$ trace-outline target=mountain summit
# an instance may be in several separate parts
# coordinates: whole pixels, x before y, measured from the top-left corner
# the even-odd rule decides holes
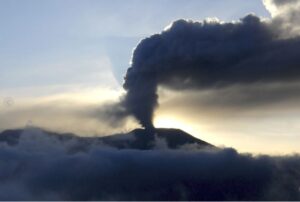
[[[25,140],[32,139],[29,141],[39,141],[46,138],[46,141],[54,141],[58,143],[76,143],[76,148],[82,148],[80,149],[88,148],[89,145],[93,145],[106,146],[113,147],[119,149],[130,149],[147,150],[157,148],[177,149],[184,146],[191,145],[195,147],[200,149],[207,148],[211,149],[216,147],[202,140],[198,139],[187,133],[179,129],[175,129],[159,128],[151,130],[141,129],[136,129],[128,133],[117,134],[108,136],[100,137],[85,137],[79,136],[72,134],[62,134],[51,132],[45,131],[41,129],[35,128],[28,128],[30,129],[9,130],[3,131],[0,135],[0,143],[5,143],[9,145],[16,145],[20,142]]]
[[[214,146],[202,140],[198,139],[187,133],[179,129],[161,128],[157,128],[152,130],[140,129],[136,129],[126,134],[122,134],[118,135],[103,137],[102,140],[109,145],[113,145],[115,147],[120,148],[143,149],[141,150],[148,149],[152,149],[155,147],[164,146],[170,149],[176,149],[181,147],[185,145],[189,145],[193,144],[199,148],[213,148]]]

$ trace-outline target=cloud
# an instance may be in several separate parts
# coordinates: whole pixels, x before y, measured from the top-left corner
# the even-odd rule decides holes
[[[264,4],[271,14],[273,18],[272,20],[272,24],[273,28],[277,30],[283,38],[294,37],[299,36],[300,26],[300,13],[299,15],[300,7],[300,1],[298,0],[263,0]]]
[[[287,12],[288,9],[290,11],[296,8],[294,7],[297,6],[298,6],[300,2],[298,1],[300,0],[263,0],[263,2],[266,7],[271,13],[273,15],[279,15]],[[293,6],[294,8],[292,8]]]
[[[215,145],[222,145],[231,146],[241,152],[263,153],[276,154],[300,152],[299,147],[299,133],[300,129],[299,124],[299,103],[300,99],[299,94],[300,87],[298,83],[282,83],[239,85],[215,89],[191,90],[186,90],[182,91],[172,90],[161,87],[158,91],[160,107],[155,112],[154,120],[155,126],[160,127],[168,126],[171,127],[178,127],[190,133]]]
[[[298,156],[273,157],[269,156],[252,156],[248,154],[240,154],[231,148],[212,151],[204,151],[192,146],[184,146],[176,150],[158,148],[153,150],[140,150],[126,149],[120,150],[104,145],[99,141],[89,145],[75,139],[58,138],[58,136],[50,136],[40,131],[31,129],[22,133],[17,144],[11,145],[1,142],[0,158],[1,170],[0,179],[1,183],[0,200],[7,200],[299,200],[299,176],[300,160]],[[161,146],[162,140],[158,140],[157,144]],[[84,144],[86,149],[80,149]]]
[[[134,129],[138,126],[135,120],[125,112],[122,105],[116,100],[103,101],[102,103],[90,103],[87,101],[80,102],[73,99],[59,98],[52,100],[47,99],[45,100],[36,98],[36,100],[30,99],[30,102],[26,102],[21,99],[16,101],[16,104],[10,107],[2,108],[0,111],[1,117],[0,130],[3,130],[13,128],[24,128],[32,125],[36,127],[40,127],[59,132],[70,132],[85,136],[88,135],[97,135],[101,136]]]
[[[271,109],[275,107],[289,108],[297,106],[300,100],[300,96],[298,93],[300,89],[300,84],[297,82],[291,82],[287,83],[259,83],[248,85],[242,85],[238,84],[222,88],[204,89],[200,91],[196,89],[180,91],[170,89],[160,88],[158,92],[161,104],[169,107],[173,106],[175,111],[176,106],[186,106],[186,108],[208,108],[218,110],[226,110],[232,112],[236,110],[240,111],[244,111],[256,109]]]

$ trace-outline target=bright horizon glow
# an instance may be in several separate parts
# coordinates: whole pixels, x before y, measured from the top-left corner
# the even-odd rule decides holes
[[[157,128],[173,128],[182,130],[196,137],[201,133],[200,125],[196,131],[192,126],[181,119],[173,116],[163,115],[158,115],[160,116],[155,116],[154,121],[154,126]]]
[[[242,124],[238,122],[236,124],[237,130],[230,130],[232,125],[233,124],[228,123],[229,128],[226,128],[226,124],[222,124],[216,120],[214,124],[211,123],[212,120],[207,122],[200,117],[196,120],[192,118],[193,117],[188,118],[184,115],[176,114],[176,110],[171,112],[163,111],[161,107],[160,109],[156,111],[156,115],[154,118],[154,126],[157,128],[174,128],[182,130],[197,138],[210,143],[218,147],[233,147],[238,151],[242,153],[251,153],[255,155],[263,154],[276,155],[284,155],[296,153],[299,153],[299,150],[297,146],[297,141],[292,141],[293,138],[287,136],[287,134],[283,134],[279,136],[274,135],[263,132],[256,135],[251,132],[257,130],[257,128],[252,128],[254,123]],[[272,141],[270,141],[270,137],[272,137]],[[248,128],[251,127],[252,129]]]

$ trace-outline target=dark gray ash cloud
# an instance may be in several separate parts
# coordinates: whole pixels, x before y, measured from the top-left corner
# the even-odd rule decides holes
[[[288,38],[282,38],[278,32],[273,28],[272,21],[263,21],[259,18],[253,15],[248,15],[238,22],[232,23],[208,22],[196,22],[181,20],[175,21],[169,29],[159,34],[154,35],[141,41],[134,51],[131,67],[128,70],[125,79],[124,88],[128,91],[124,101],[129,112],[133,114],[140,122],[145,127],[152,127],[153,110],[158,106],[157,86],[161,86],[175,90],[179,90],[192,89],[196,90],[222,88],[234,85],[241,85],[259,83],[286,83],[299,80],[300,74],[300,59],[299,55],[300,43],[300,37]]]
[[[292,5],[296,3],[299,3],[299,0],[272,0],[271,2],[275,4],[275,6],[279,6],[278,7],[286,5]]]
[[[235,111],[241,112],[242,111],[257,110],[264,113],[267,108],[274,111],[279,108],[284,110],[293,109],[297,109],[300,101],[300,84],[296,82],[287,84],[279,83],[274,83],[266,84],[260,83],[244,85],[234,85],[227,87],[201,90],[201,91],[193,89],[189,90],[181,91],[165,89],[161,89],[159,92],[161,98],[160,105],[165,108],[168,108],[168,112],[172,112],[172,107],[176,112],[180,106],[184,109],[194,109],[194,114],[198,110],[200,113],[202,109],[223,110],[227,110],[230,115]],[[203,111],[202,111],[202,115],[209,115]]]

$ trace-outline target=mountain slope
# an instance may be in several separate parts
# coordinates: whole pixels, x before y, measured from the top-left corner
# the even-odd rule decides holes
[[[116,135],[114,136],[109,136],[102,138],[103,142],[109,145],[113,145],[113,146],[118,148],[145,149],[151,149],[159,145],[154,144],[160,141],[160,144],[166,144],[166,146],[171,149],[175,149],[187,144],[194,144],[200,147],[204,148],[206,147],[213,148],[214,146],[206,142],[196,138],[189,134],[181,130],[177,129],[171,129],[159,128],[152,131],[148,131],[144,129],[136,129],[127,134]]]
[[[84,151],[90,144],[97,145],[103,145],[113,147],[120,149],[133,149],[146,150],[161,147],[172,149],[176,149],[181,147],[185,145],[193,145],[200,149],[205,148],[217,148],[212,145],[206,142],[196,138],[189,134],[181,130],[177,129],[166,129],[160,128],[150,131],[143,129],[136,129],[128,133],[114,135],[102,137],[83,137],[72,134],[62,134],[50,132],[35,128],[29,129],[7,130],[0,133],[0,143],[6,143],[11,146],[19,143],[22,139],[27,138],[36,140],[39,138],[47,138],[55,141],[61,143],[76,142],[76,149],[80,148]]]

